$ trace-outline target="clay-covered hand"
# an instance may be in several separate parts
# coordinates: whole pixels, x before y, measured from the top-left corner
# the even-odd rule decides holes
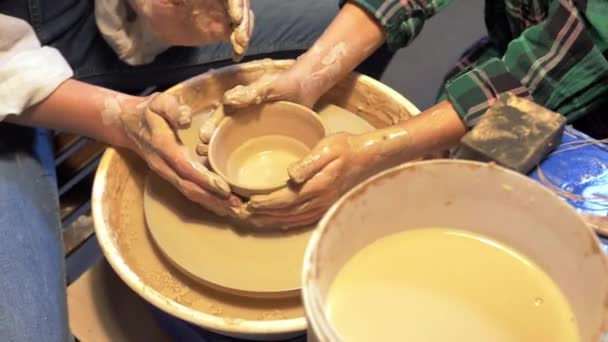
[[[327,137],[316,146],[308,156],[289,168],[288,172],[293,184],[268,195],[253,196],[247,205],[247,210],[251,215],[249,219],[255,225],[267,228],[279,227],[285,229],[304,226],[316,222],[335,201],[346,191],[369,175],[382,159],[382,148],[373,142],[377,138],[369,135],[353,135],[342,133]]]
[[[242,204],[239,198],[232,194],[229,186],[222,178],[210,171],[190,153],[177,134],[177,130],[188,127],[191,122],[191,111],[189,107],[180,103],[176,96],[165,93],[161,93],[142,98],[138,98],[117,102],[118,122],[132,142],[132,148],[146,161],[150,168],[172,184],[189,199],[220,215],[238,217],[241,212]]]
[[[247,49],[254,26],[255,17],[250,5],[250,0],[129,0],[130,5],[147,26],[152,29],[164,44],[172,46],[198,46],[223,41],[228,41],[232,42],[235,59],[240,59]]]
[[[248,48],[254,28],[255,22],[255,15],[250,6],[250,0],[228,0],[227,4],[229,16],[231,19],[233,29],[230,38],[233,49],[233,59],[236,61],[240,61],[246,52]]]
[[[266,73],[260,78],[248,85],[239,85],[229,90],[224,94],[223,101],[224,105],[236,108],[240,108],[271,101],[288,101],[300,104],[305,106],[311,108],[318,99],[318,96],[305,87],[302,81],[306,76],[299,73],[298,70],[292,68],[285,71],[273,73]]]
[[[300,72],[293,68],[286,67],[285,61],[280,62],[271,60],[265,60],[261,67],[265,72],[260,78],[248,85],[239,85],[225,92],[221,103],[216,108],[214,112],[205,123],[201,126],[200,133],[200,142],[197,148],[198,154],[205,156],[208,150],[208,144],[214,131],[226,114],[224,113],[249,106],[271,101],[288,101],[300,104],[305,106],[311,108],[318,99],[319,95],[304,87],[302,81],[305,77]]]

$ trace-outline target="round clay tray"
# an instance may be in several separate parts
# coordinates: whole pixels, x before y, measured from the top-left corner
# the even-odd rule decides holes
[[[240,227],[203,209],[198,205],[187,200],[167,182],[150,171],[145,184],[144,201],[144,210],[147,226],[152,237],[159,249],[174,265],[192,278],[216,289],[239,295],[253,297],[280,297],[299,296],[300,278],[303,256],[314,226],[287,232],[256,232],[246,227]],[[370,131],[374,129],[370,124],[353,114],[334,106],[328,106],[319,113],[321,121],[329,132],[347,131],[352,133]],[[185,145],[194,148],[198,141],[199,128],[208,116],[203,114],[195,117],[190,128],[178,133]]]
[[[287,298],[258,298],[237,296],[228,292],[219,291],[194,280],[174,266],[156,246],[145,224],[143,200],[144,185],[148,169],[143,161],[131,153],[109,148],[103,156],[96,175],[92,198],[92,207],[97,237],[106,258],[120,277],[137,293],[155,306],[176,317],[201,327],[229,336],[261,340],[277,340],[299,335],[306,330],[306,321],[299,296]],[[321,104],[335,104],[358,115],[375,127],[383,127],[407,118],[418,110],[408,101],[391,89],[368,77],[353,74],[336,86],[321,100]],[[179,96],[197,112],[205,112],[222,97],[224,91],[239,84],[250,82],[260,77],[268,65],[262,62],[251,62],[206,73],[184,82],[168,91]],[[284,61],[278,65],[279,70],[287,68],[292,62]],[[380,104],[384,110],[377,110]]]

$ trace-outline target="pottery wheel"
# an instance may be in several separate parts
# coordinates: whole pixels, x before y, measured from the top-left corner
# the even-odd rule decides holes
[[[264,233],[247,231],[203,209],[197,204],[190,202],[168,183],[151,172],[146,179],[144,198],[144,211],[148,230],[159,249],[176,267],[193,278],[207,285],[241,295],[261,297],[295,296],[299,294],[301,272],[304,253],[313,227],[287,232]],[[364,120],[346,110],[333,106],[329,106],[322,109],[319,113],[329,133],[344,131],[358,133],[373,130],[372,126]],[[182,139],[193,151],[198,139],[198,129],[206,116],[195,117],[191,128],[179,133]]]

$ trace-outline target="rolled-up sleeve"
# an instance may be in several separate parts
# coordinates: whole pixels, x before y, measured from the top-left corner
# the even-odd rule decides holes
[[[527,97],[544,106],[567,117],[571,121],[591,111],[604,101],[608,92],[608,63],[597,43],[607,44],[601,37],[608,37],[608,26],[600,20],[597,25],[585,16],[585,12],[574,6],[570,0],[552,1],[547,18],[544,22],[529,28],[519,37],[510,43],[506,52],[502,58],[493,58],[465,70],[458,76],[447,82],[446,89],[449,99],[461,116],[465,124],[470,127],[475,125],[488,108],[498,100],[502,94],[509,92],[522,97]],[[588,32],[595,32],[595,38]],[[595,3],[591,0],[589,4]]]
[[[42,47],[33,30],[28,23],[20,19],[0,14],[0,57],[0,120],[11,114],[17,115],[46,98],[62,83],[73,75],[72,70],[58,50],[48,46]]]
[[[351,2],[357,4],[365,9],[381,23],[387,35],[387,45],[392,50],[407,46],[415,39],[422,29],[426,20],[430,18],[448,5],[452,0],[347,0],[341,0],[341,3]]]

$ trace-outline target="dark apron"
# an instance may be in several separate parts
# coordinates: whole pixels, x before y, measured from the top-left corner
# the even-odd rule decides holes
[[[86,65],[93,44],[104,43],[96,26],[94,15],[94,0],[0,0],[0,13],[20,18],[30,23],[42,44],[53,46],[59,50],[74,69],[81,72]]]

